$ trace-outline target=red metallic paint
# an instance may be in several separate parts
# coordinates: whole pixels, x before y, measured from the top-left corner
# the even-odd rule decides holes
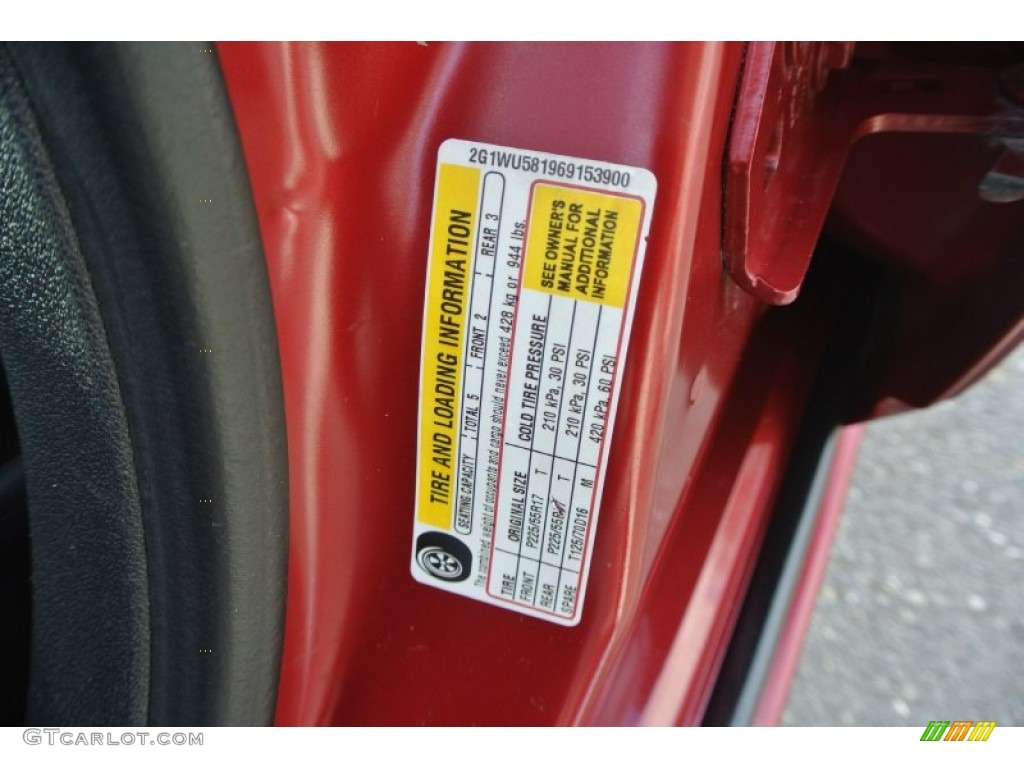
[[[836,301],[825,298],[771,310],[732,280],[722,266],[723,167],[744,52],[742,44],[223,44],[217,46],[244,147],[266,252],[281,348],[291,473],[291,561],[285,644],[277,718],[279,724],[439,724],[698,723],[710,696],[808,397]],[[659,187],[610,459],[582,624],[569,629],[421,586],[407,572],[413,510],[420,329],[436,151],[446,138],[461,138],[646,167],[656,175]],[[828,159],[827,200],[838,184],[841,202],[830,226],[881,259],[900,264],[912,255],[876,245],[899,232],[862,226],[880,211],[858,201],[872,180],[856,154],[849,160],[853,181],[838,178],[851,141],[876,130],[920,130],[921,120],[888,113],[864,123],[861,83],[873,84],[873,62],[855,62],[849,72],[834,73],[822,95],[845,132],[814,129]],[[989,351],[1017,305],[962,344],[956,365],[937,368],[928,386],[940,390]],[[887,378],[870,378],[865,409],[886,396],[902,371],[895,355]],[[779,194],[801,201],[797,173]],[[988,244],[1003,247],[1012,232],[1006,228]],[[971,273],[986,286],[993,275],[981,268]],[[806,253],[782,253],[787,258],[806,266]],[[886,90],[881,102],[905,104]],[[933,105],[934,93],[914,97]]]
[[[787,304],[795,299],[806,274],[830,204],[840,168],[833,161],[843,158],[833,141],[823,140],[822,132],[836,129],[829,123],[834,114],[826,100],[817,99],[832,70],[849,67],[854,48],[853,43],[767,42],[751,42],[747,50],[728,152],[726,172],[726,201],[723,246],[731,274],[744,288],[768,303]]]
[[[858,44],[852,61],[848,44],[751,43],[749,46],[727,160],[724,250],[734,278],[764,302],[783,304],[796,298],[827,215],[829,232],[853,250],[888,265],[890,283],[900,296],[881,323],[870,375],[860,386],[860,419],[928,405],[960,391],[1024,338],[1024,273],[1019,266],[1023,201],[995,202],[982,191],[987,172],[1019,173],[1024,155],[1024,103],[1007,97],[1007,82],[1019,77],[1021,49],[1009,43],[932,45],[896,43]],[[792,64],[800,44],[806,47],[803,67]]]
[[[218,49],[241,131],[267,254],[281,343],[292,474],[292,550],[285,652],[278,723],[554,723],[651,720],[644,707],[668,651],[664,636],[645,640],[650,622],[677,626],[684,597],[695,586],[720,521],[720,508],[680,505],[707,449],[745,343],[761,307],[723,275],[719,261],[720,167],[743,46],[733,44],[395,45],[221,44]],[[434,164],[438,145],[452,136],[649,167],[659,179],[659,190],[594,557],[582,626],[569,630],[417,585],[408,575],[407,558],[412,516],[420,320]],[[749,448],[754,454],[741,519],[726,518],[727,536],[754,544],[771,496],[758,462],[778,463],[796,422],[785,419],[761,426],[755,444],[739,442],[726,476]],[[743,592],[735,563],[725,563],[724,612],[688,621],[728,626]],[[649,602],[652,586],[676,577],[672,612]],[[711,679],[706,673],[693,683],[693,697],[706,698]],[[638,704],[628,712],[617,706],[623,687]],[[623,675],[622,654],[644,674]],[[721,645],[719,634],[704,630],[702,642]]]

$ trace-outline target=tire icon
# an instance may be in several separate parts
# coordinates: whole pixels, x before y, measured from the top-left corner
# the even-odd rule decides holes
[[[441,532],[433,531],[418,536],[416,548],[416,559],[421,568],[436,578],[449,582],[458,582],[467,579],[470,574],[472,559],[470,550],[464,543],[452,536]]]

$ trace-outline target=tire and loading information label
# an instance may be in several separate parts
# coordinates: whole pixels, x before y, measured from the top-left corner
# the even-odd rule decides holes
[[[418,582],[570,627],[580,622],[617,403],[656,190],[656,178],[646,169],[450,138],[438,152],[424,307],[417,452],[416,504],[411,572]]]

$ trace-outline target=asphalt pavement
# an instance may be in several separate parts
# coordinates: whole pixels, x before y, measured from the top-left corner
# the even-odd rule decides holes
[[[925,726],[930,720],[995,720],[1001,725],[1024,725],[1024,346],[965,393],[936,407],[872,423],[867,431],[827,571],[782,722],[787,725]]]

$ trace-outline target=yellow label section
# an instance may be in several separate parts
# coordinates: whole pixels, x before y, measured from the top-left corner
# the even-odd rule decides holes
[[[462,381],[462,354],[468,307],[480,182],[479,169],[441,163],[436,191],[424,331],[422,383],[417,517],[420,523],[451,530],[458,442],[460,392]]]
[[[528,232],[523,282],[525,288],[621,308],[625,306],[636,246],[644,207],[639,199],[538,183],[534,188]]]

